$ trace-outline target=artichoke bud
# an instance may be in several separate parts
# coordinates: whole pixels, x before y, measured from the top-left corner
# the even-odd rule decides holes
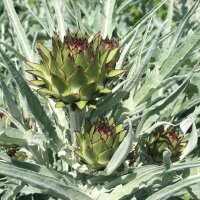
[[[186,144],[185,142],[182,142],[183,137],[183,133],[177,128],[173,126],[168,127],[165,131],[164,128],[164,126],[159,126],[161,127],[156,128],[148,137],[146,141],[146,145],[148,152],[151,156],[154,161],[161,164],[162,162],[162,157],[163,153],[167,147],[171,152],[172,154],[171,158],[173,162],[179,160],[179,158]]]
[[[101,120],[99,120],[95,123],[92,126],[89,131],[84,129],[84,133],[76,132],[76,136],[77,146],[75,153],[80,157],[83,162],[87,164],[92,168],[104,168],[108,163],[124,138],[127,133],[127,130],[124,130],[122,124],[116,125],[113,119],[112,118],[109,120],[105,119]]]
[[[40,88],[37,90],[42,96],[53,98],[56,102],[56,107],[61,107],[67,105],[71,105],[82,109],[87,105],[94,107],[96,98],[105,94],[113,92],[108,87],[109,82],[115,77],[126,71],[124,70],[118,70],[114,68],[119,57],[119,44],[113,40],[107,39],[102,39],[99,33],[95,35],[89,36],[83,35],[80,30],[73,36],[68,29],[63,41],[63,43],[56,32],[52,38],[52,49],[50,50],[40,43],[38,45],[38,49],[41,59],[40,63],[27,62],[27,64],[34,69],[27,71],[34,75],[37,79],[30,82]]]
[[[7,151],[7,155],[11,157],[20,161],[23,161],[27,159],[28,157],[26,153],[22,151],[21,152],[19,147],[14,147],[16,148],[9,148]]]

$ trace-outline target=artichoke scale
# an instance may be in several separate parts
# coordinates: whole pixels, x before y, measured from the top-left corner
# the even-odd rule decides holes
[[[93,150],[87,146],[82,149],[82,154],[85,161],[86,159],[86,162],[90,165],[92,165],[97,162],[97,157]]]
[[[78,101],[80,98],[79,94],[70,94],[62,97],[62,101],[68,103],[66,104],[71,104]]]
[[[63,97],[68,95],[70,92],[70,87],[68,83],[57,76],[53,74],[51,76],[51,80],[52,90],[56,95],[61,97],[62,95]]]
[[[89,65],[89,64],[83,52],[81,50],[80,53],[78,53],[75,59],[75,62],[76,66],[80,66],[84,69],[86,69]]]
[[[61,79],[65,80],[65,74],[61,68],[60,67],[56,60],[51,53],[50,59],[51,57],[50,62],[50,64],[49,65],[51,74],[53,74]]]
[[[86,75],[81,67],[77,67],[71,75],[67,78],[67,82],[68,82],[71,88],[71,93],[79,93],[80,88],[88,83],[88,79]]]
[[[112,157],[113,153],[113,152],[112,148],[108,148],[107,150],[98,155],[98,164],[105,165],[109,162]]]
[[[43,56],[46,56],[45,60],[46,58],[49,59],[50,59],[50,50],[43,45],[42,43],[38,43],[38,47]]]
[[[68,55],[64,61],[64,63],[60,66],[61,70],[65,73],[66,78],[67,78],[73,73],[76,68],[76,65],[72,57],[70,56],[72,55]]]
[[[94,154],[98,155],[103,152],[107,150],[107,146],[106,145],[105,140],[101,139],[99,140],[95,143],[92,144],[92,150],[96,153]]]

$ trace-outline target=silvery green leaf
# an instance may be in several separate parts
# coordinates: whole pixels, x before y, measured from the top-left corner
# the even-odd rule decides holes
[[[13,118],[17,120],[23,127],[24,125],[23,121],[22,116],[17,106],[14,101],[12,96],[3,80],[3,78],[0,74],[0,82],[2,89],[4,93],[4,96],[6,100],[7,105],[11,114]]]
[[[143,133],[141,131],[143,128],[143,126],[146,120],[152,115],[161,111],[162,110],[182,93],[185,89],[192,75],[192,73],[191,72],[188,76],[180,86],[167,97],[163,100],[162,100],[156,104],[157,105],[151,107],[144,113],[142,118],[137,127],[136,132],[136,137],[140,137],[138,136]]]
[[[11,183],[8,187],[9,189],[5,191],[5,192],[1,198],[1,200],[13,200],[16,196],[23,188],[25,185],[25,184],[21,182],[17,184],[17,183],[11,185]]]
[[[132,27],[131,26],[131,30],[126,35],[122,41],[122,45],[123,44],[130,40],[130,39],[134,33],[135,31],[135,27],[143,25],[147,21],[152,17],[165,2],[167,2],[167,0],[164,0],[161,2],[151,10],[143,17]]]
[[[114,27],[113,26],[113,15],[115,10],[114,9],[116,1],[117,0],[105,0],[104,3],[104,12],[102,18],[102,29],[101,34],[103,38],[106,38],[108,35],[108,38],[111,38]]]
[[[193,113],[189,115],[189,116],[180,123],[180,127],[181,131],[185,134],[187,131],[191,126],[193,124],[194,118],[198,117],[196,116],[200,114],[200,106],[199,106],[197,107],[196,107]]]
[[[146,130],[144,130],[145,133],[150,134],[152,132],[158,127],[162,125],[166,126],[170,126],[174,124],[164,121],[160,121],[158,122],[157,122],[151,126],[151,127]]]
[[[123,10],[129,6],[131,2],[132,3],[134,4],[138,1],[134,2],[131,0],[125,0],[125,2],[124,0],[116,10],[117,15],[118,14]]]
[[[54,3],[55,14],[57,19],[59,34],[60,32],[60,38],[63,42],[63,39],[65,35],[65,30],[66,32],[65,27],[65,23],[64,18],[62,12],[62,0],[55,0]]]
[[[139,188],[139,187],[142,183],[143,187],[146,183],[147,186],[149,184],[147,183],[153,179],[155,180],[157,178],[162,177],[164,173],[170,173],[178,171],[182,171],[183,169],[187,169],[191,168],[198,167],[200,166],[200,161],[198,160],[194,160],[196,161],[189,161],[184,163],[172,164],[170,168],[171,169],[166,170],[165,167],[161,166],[152,166],[154,165],[139,167],[138,169],[136,168],[133,172],[133,174],[131,174],[127,175],[132,177],[120,188],[116,191],[115,192],[111,192],[109,200],[118,200],[127,195],[133,194],[140,189]],[[121,184],[121,183],[123,179],[120,176],[118,179],[118,182],[114,181],[114,183]],[[112,185],[110,184],[113,182],[106,184],[108,185]],[[127,178],[128,177],[124,178],[127,179]],[[105,186],[107,189],[106,185]]]
[[[180,160],[182,160],[189,154],[197,147],[198,137],[198,135],[195,123],[194,124],[194,120],[192,120],[192,127],[191,136],[190,134],[189,140],[180,157]]]
[[[53,31],[55,31],[55,24],[51,14],[50,11],[49,4],[48,6],[47,0],[45,0],[43,1],[45,10],[47,25],[48,23],[48,28],[50,33],[48,34],[53,35]]]
[[[0,45],[1,44],[14,53],[16,56],[17,57],[21,60],[24,61],[26,60],[26,57],[19,53],[20,52],[16,50],[12,47],[4,42],[0,41]]]
[[[182,34],[187,23],[193,15],[197,8],[198,8],[200,1],[198,0],[197,0],[190,10],[189,11],[184,17],[181,21],[179,25],[176,30],[171,39],[171,43],[170,47],[169,54],[173,52],[174,52],[174,51],[178,45],[180,40],[180,38]]]
[[[157,81],[152,84],[151,84],[148,82],[145,83],[138,91],[133,99],[135,106],[142,102],[146,95],[150,96],[155,92],[155,88],[157,88],[162,80],[171,76],[171,75],[183,62],[196,48],[200,43],[200,36],[199,32],[195,32],[193,35],[187,36],[186,40],[177,48],[175,52],[168,57],[164,62],[160,69],[159,74],[156,79]]]
[[[183,133],[186,134],[187,130],[190,128],[193,123],[193,121],[192,117],[189,117],[187,118],[180,123],[180,128]]]
[[[142,62],[142,53],[144,49],[145,45],[147,41],[147,36],[149,32],[152,21],[152,19],[151,18],[148,22],[145,32],[140,45],[138,54],[136,58],[136,63],[131,68],[127,76],[128,82],[125,84],[123,89],[127,92],[127,93],[131,91],[133,87],[137,86],[138,83],[141,78],[142,74],[146,71],[146,60],[143,66],[141,62]],[[144,58],[147,59],[147,57]],[[147,53],[149,54],[149,52]],[[147,56],[149,57],[149,55]]]
[[[9,112],[4,109],[0,107],[0,112],[4,114],[9,120],[15,124],[15,125],[20,131],[25,133],[26,131],[22,123],[22,126],[21,123],[20,123],[13,117],[12,116]],[[3,127],[7,127],[8,127],[6,123],[6,126],[4,124]]]
[[[19,88],[21,93],[29,108],[31,112],[35,117],[42,127],[49,133],[49,137],[51,138],[52,145],[55,149],[60,148],[60,144],[61,145],[58,137],[55,132],[55,128],[53,126],[51,122],[41,105],[38,99],[27,84],[23,77],[21,75],[16,69],[8,57],[3,51],[0,47],[0,52],[6,65],[11,73],[15,81]]]
[[[171,117],[174,117],[177,113],[178,115],[179,110],[180,111],[182,103],[184,102],[185,94],[181,94],[180,97],[178,97],[176,102],[173,108],[171,113]]]
[[[132,125],[130,119],[129,122],[129,130],[127,136],[126,135],[122,142],[119,146],[118,148],[107,165],[105,170],[104,171],[106,175],[110,175],[123,163],[127,156],[130,151],[130,150],[132,146],[133,140]]]
[[[152,195],[147,198],[146,200],[166,200],[173,196],[175,194],[182,189],[183,189],[189,186],[196,184],[200,182],[200,176],[195,176],[193,177],[181,180],[174,184],[172,184],[163,188],[164,189],[161,189],[157,192],[156,192]]]
[[[0,168],[0,174],[4,174],[3,175],[12,177],[22,181],[33,186],[40,188],[43,192],[51,195],[58,198],[65,199],[72,198],[70,199],[79,200],[79,199],[86,200],[92,200],[89,196],[83,193],[79,188],[74,186],[74,184],[68,182],[68,184],[63,184],[60,180],[60,179],[55,178],[39,174],[29,169],[24,169],[20,167],[17,167],[1,161]]]
[[[0,140],[6,143],[9,143],[16,144],[20,146],[25,146],[27,145],[27,141],[29,136],[19,130],[15,128],[4,128],[6,129],[0,130]]]
[[[137,35],[139,27],[136,27],[136,30],[133,36],[127,44],[124,44],[124,48],[121,54],[120,53],[120,57],[117,63],[116,64],[116,69],[122,69],[123,67],[123,63],[124,65],[125,60],[130,52],[131,47]]]
[[[118,200],[127,195],[133,194],[134,193],[138,190],[141,183],[142,182],[149,180],[149,178],[156,174],[164,173],[162,172],[164,168],[163,167],[159,167],[151,166],[153,167],[149,169],[147,168],[143,173],[139,173],[135,175],[137,176],[131,180],[126,184],[121,187],[116,191],[113,191],[110,195],[110,199],[108,200]],[[145,167],[144,168],[145,170]]]
[[[13,26],[18,38],[21,45],[26,56],[26,57],[29,61],[33,61],[35,60],[33,56],[31,47],[30,46],[26,35],[22,25],[16,12],[14,8],[12,0],[3,0],[4,4],[10,18],[10,20]]]
[[[43,20],[39,17],[38,16],[38,15],[34,13],[30,5],[26,2],[25,3],[25,4],[29,11],[38,22],[40,25],[41,23],[42,28],[43,27],[47,34],[49,34],[50,38],[51,37],[50,33],[51,33],[48,29],[46,25]]]
[[[153,129],[152,128],[153,128],[156,127],[160,124],[163,124],[162,122],[160,123],[159,122],[154,124],[154,123],[155,122],[158,121],[158,120],[160,116],[157,114],[152,114],[151,117],[150,115],[148,119],[147,119],[143,125],[141,132],[142,133],[146,132],[145,133],[151,132],[149,131]],[[154,125],[153,126],[153,127],[152,126],[153,123]]]

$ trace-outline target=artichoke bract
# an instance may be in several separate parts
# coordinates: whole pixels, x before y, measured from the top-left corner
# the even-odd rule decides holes
[[[148,152],[151,156],[154,161],[161,164],[162,162],[163,152],[168,148],[171,152],[172,153],[171,158],[172,161],[178,161],[181,154],[183,150],[186,145],[186,142],[182,142],[183,136],[183,134],[177,127],[173,126],[168,127],[165,131],[164,128],[164,126],[159,126],[161,127],[156,128],[149,136],[146,142],[146,146],[148,150]]]
[[[127,130],[123,130],[123,125],[121,124],[116,125],[113,118],[109,119],[111,120],[103,119],[105,120],[99,120],[95,123],[93,125],[89,131],[85,130],[83,134],[79,132],[76,132],[77,148],[75,152],[81,159],[83,161],[87,164],[92,168],[98,168],[96,169],[104,168],[108,163],[124,138],[127,133]]]
[[[61,107],[68,104],[78,106],[81,110],[87,105],[95,106],[95,99],[106,93],[111,93],[111,89],[107,87],[110,80],[124,72],[126,70],[116,70],[115,66],[119,56],[119,44],[113,40],[106,39],[102,39],[99,33],[94,35],[89,36],[83,35],[80,30],[73,36],[68,29],[63,41],[63,43],[56,32],[52,38],[52,49],[50,50],[40,43],[38,44],[39,48],[38,49],[41,59],[40,63],[27,62],[27,64],[33,68],[33,70],[28,70],[28,72],[34,75],[37,79],[30,82],[40,88],[36,91],[45,96],[55,99],[56,103],[56,107]]]

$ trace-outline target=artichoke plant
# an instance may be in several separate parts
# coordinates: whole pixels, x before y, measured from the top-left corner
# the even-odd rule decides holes
[[[29,72],[38,78],[30,82],[33,84],[40,87],[37,91],[45,96],[50,97],[56,100],[56,107],[61,107],[67,104],[75,105],[82,109],[88,104],[95,107],[95,99],[105,93],[111,93],[111,90],[108,86],[109,81],[116,76],[124,72],[124,70],[116,70],[115,65],[119,55],[119,44],[113,40],[106,39],[102,39],[99,33],[95,35],[88,36],[84,35],[79,31],[73,36],[68,29],[63,41],[60,40],[59,35],[55,33],[52,39],[52,50],[50,50],[40,43],[37,45],[39,46],[38,50],[41,57],[41,62],[37,63],[27,62],[35,70],[30,70]]]
[[[151,155],[152,159],[157,163],[162,163],[162,159],[163,153],[166,149],[167,148],[171,151],[172,155],[171,154],[171,159],[172,161],[176,161],[180,159],[179,158],[186,144],[185,142],[182,142],[183,137],[183,133],[177,128],[173,126],[168,127],[165,131],[164,129],[164,126],[161,126],[157,128],[156,127],[155,131],[150,134],[146,142],[146,146],[150,155]]]
[[[80,1],[37,1],[37,5],[29,4],[21,0],[2,0],[0,4],[1,15],[0,60],[0,105],[3,111],[16,126],[10,128],[9,119],[4,120],[6,125],[0,122],[0,179],[1,183],[0,192],[1,199],[15,199],[19,200],[28,199],[54,199],[93,200],[108,199],[112,200],[131,199],[139,200],[188,199],[199,199],[200,162],[199,123],[200,107],[199,50],[200,40],[199,17],[197,17],[200,0],[193,3],[188,0],[184,1],[162,0],[153,10],[149,11],[151,6],[146,0],[134,1],[114,1],[110,0]],[[131,18],[129,10],[136,7],[146,15],[133,25],[137,13]],[[183,134],[174,127],[158,129],[151,133],[152,128],[172,122],[182,129]],[[64,106],[64,108],[56,109],[52,100],[40,102],[37,95],[31,90],[35,89],[46,98],[52,98],[57,107]],[[172,153],[172,161],[180,159],[184,162],[169,162],[168,155],[162,153],[168,148]],[[79,31],[75,35],[67,30],[65,25],[74,31],[78,27],[85,31],[85,35]],[[162,21],[163,15],[158,17],[161,6],[165,6],[164,11],[167,15],[166,20]],[[37,47],[41,58],[36,57],[35,46]],[[34,87],[28,87],[27,82],[31,80]],[[94,123],[88,128],[86,119]],[[114,117],[123,124],[116,123],[110,116]],[[36,39],[46,44],[35,44]],[[27,69],[33,75],[23,74]],[[47,42],[52,37],[52,47]],[[24,9],[15,8],[20,4]],[[183,140],[188,142],[186,147],[182,150],[185,145]],[[128,73],[121,75],[126,69]],[[24,65],[25,60],[31,61]],[[147,151],[144,157],[143,149]],[[89,33],[98,33],[93,36]]]
[[[105,167],[108,163],[121,142],[122,142],[127,132],[127,130],[123,130],[123,125],[121,124],[116,125],[112,117],[110,120],[105,119],[103,120],[99,120],[95,123],[94,123],[92,127],[89,131],[85,130],[83,134],[79,132],[76,132],[77,148],[75,152],[83,161],[93,168],[101,168]]]

